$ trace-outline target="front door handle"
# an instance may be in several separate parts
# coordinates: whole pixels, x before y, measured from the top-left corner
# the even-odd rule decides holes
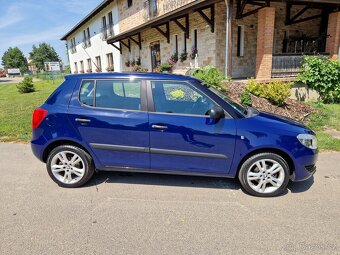
[[[92,121],[90,119],[80,118],[76,118],[75,120],[76,122],[85,123],[89,123]]]
[[[164,130],[168,128],[167,126],[163,125],[154,124],[153,126],[152,124],[152,128],[157,129],[159,129]]]

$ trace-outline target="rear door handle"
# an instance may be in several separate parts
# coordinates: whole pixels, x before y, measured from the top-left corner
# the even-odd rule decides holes
[[[92,121],[90,119],[80,118],[76,118],[75,120],[76,122],[85,123],[89,123]]]
[[[168,127],[164,125],[159,125],[155,124],[151,126],[153,127],[151,128],[158,129],[164,130],[168,128]]]

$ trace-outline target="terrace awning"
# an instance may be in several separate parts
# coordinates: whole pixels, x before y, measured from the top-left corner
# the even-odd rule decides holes
[[[214,4],[223,0],[199,0],[188,4],[180,8],[174,10],[159,17],[154,18],[151,20],[138,26],[119,34],[110,38],[108,38],[107,43],[112,45],[116,48],[122,53],[122,49],[113,43],[119,42],[130,50],[131,48],[131,41],[135,42],[141,49],[141,37],[140,33],[147,29],[155,28],[166,38],[168,43],[170,42],[170,34],[169,23],[172,21],[176,23],[186,34],[186,37],[189,38],[189,14],[194,12],[198,12],[202,17],[210,26],[213,33],[215,29],[215,9]],[[210,9],[210,18],[202,11],[206,9]],[[178,21],[180,19],[185,19],[184,25]],[[127,39],[127,43],[123,41]]]

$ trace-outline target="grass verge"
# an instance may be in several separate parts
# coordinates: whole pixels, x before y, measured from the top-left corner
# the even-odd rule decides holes
[[[324,151],[326,150],[336,151],[340,151],[340,139],[337,138],[327,133],[327,130],[335,130],[340,132],[340,104],[326,104],[316,103],[313,105],[318,111],[312,115],[307,124],[309,128],[310,128],[316,132],[318,139],[319,148]]]
[[[34,93],[21,94],[17,91],[16,84],[0,84],[0,142],[28,142],[31,138],[31,119],[33,110],[41,105],[55,89],[57,87],[62,83],[62,80],[57,80],[53,81],[43,81],[35,82],[34,85],[36,89]]]

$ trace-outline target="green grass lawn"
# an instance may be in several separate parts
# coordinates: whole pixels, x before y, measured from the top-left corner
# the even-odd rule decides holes
[[[340,151],[340,140],[325,132],[327,130],[333,129],[334,130],[340,131],[340,104],[321,104],[317,103],[313,105],[318,111],[312,115],[310,121],[308,122],[308,126],[317,133],[319,147],[321,150],[325,150]]]
[[[16,84],[0,84],[0,142],[14,141],[15,142],[28,142],[31,138],[31,119],[33,110],[42,104],[55,89],[57,87],[62,83],[62,80],[56,81],[41,81],[33,83],[35,84],[36,92],[25,94],[21,94],[17,91]]]

